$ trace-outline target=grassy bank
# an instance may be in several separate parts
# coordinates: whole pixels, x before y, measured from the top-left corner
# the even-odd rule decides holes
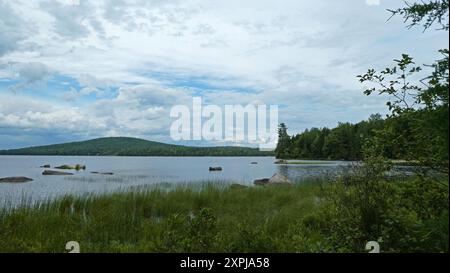
[[[55,201],[14,209],[3,209],[0,213],[0,252],[63,252],[67,241],[79,241],[82,252],[324,252],[363,252],[366,240],[379,240],[375,236],[383,237],[380,244],[383,251],[407,252],[420,251],[448,251],[448,191],[425,184],[414,178],[390,183],[389,198],[382,193],[390,207],[368,200],[359,204],[358,187],[350,186],[343,182],[326,183],[317,181],[291,186],[249,187],[219,187],[215,185],[206,185],[200,190],[185,187],[169,191],[162,189],[152,189],[98,196],[74,197],[68,196]],[[378,206],[375,208],[363,208],[366,202]]]

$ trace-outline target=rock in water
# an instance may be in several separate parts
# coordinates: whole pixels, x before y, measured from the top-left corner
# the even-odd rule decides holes
[[[292,183],[286,176],[276,173],[278,174],[274,174],[269,180],[269,184],[281,184],[292,185]]]
[[[69,165],[64,165],[56,167],[55,168],[55,169],[72,170],[85,170],[86,168],[86,166],[85,165],[77,164],[73,166]]]
[[[222,171],[222,167],[209,167],[209,171]]]
[[[269,184],[269,178],[263,178],[265,179],[260,179],[254,180],[254,185],[265,185]]]
[[[48,168],[52,167],[48,164],[40,166],[40,168]]]
[[[86,170],[86,166],[81,164],[76,164],[74,167],[75,170]]]
[[[67,165],[60,165],[62,166],[53,167],[56,169],[66,169],[67,170],[74,169],[74,167]]]
[[[289,163],[285,160],[282,159],[280,160],[275,161],[275,164],[285,164]]]
[[[73,175],[72,173],[64,172],[54,171],[50,170],[46,170],[41,174],[44,175]]]
[[[95,171],[90,173],[92,173],[92,174],[107,175],[114,175],[114,173],[110,172],[99,172]]]
[[[258,179],[253,182],[255,183],[253,184],[261,186],[268,185],[292,185],[292,183],[287,177],[280,174],[275,174],[269,179],[270,178]]]
[[[23,183],[33,181],[33,179],[25,177],[7,177],[5,178],[0,178],[0,183]]]

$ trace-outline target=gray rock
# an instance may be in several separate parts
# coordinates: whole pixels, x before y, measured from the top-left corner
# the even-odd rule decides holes
[[[269,184],[283,184],[292,185],[292,183],[286,176],[276,173],[278,174],[274,174],[269,180]]]
[[[263,178],[265,179],[260,179],[254,180],[254,185],[265,185],[269,184],[269,178]]]
[[[78,164],[74,165],[64,165],[56,167],[55,168],[55,169],[72,170],[85,170],[86,168],[86,166],[81,164]]]
[[[73,173],[64,172],[49,170],[43,170],[45,171],[41,174],[44,175],[73,175]]]
[[[286,177],[280,174],[275,174],[269,179],[270,178],[258,179],[253,182],[255,183],[253,184],[261,186],[268,185],[292,185],[292,182]]]
[[[33,181],[33,179],[25,177],[6,177],[4,178],[0,178],[0,183],[23,183]]]
[[[93,171],[95,172],[91,172],[92,174],[107,175],[114,175],[114,173],[110,172],[99,172]]]

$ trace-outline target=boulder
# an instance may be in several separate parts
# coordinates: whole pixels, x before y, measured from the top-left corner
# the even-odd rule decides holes
[[[63,165],[56,167],[55,168],[55,169],[72,170],[85,170],[86,168],[86,166],[85,165],[77,164],[75,165]]]
[[[209,171],[222,171],[222,167],[209,167]]]
[[[73,175],[72,173],[64,172],[55,171],[49,170],[43,170],[45,171],[41,174],[44,175]]]
[[[278,174],[274,174],[269,180],[269,184],[281,184],[292,185],[292,183],[286,176],[276,173]]]
[[[254,184],[257,185],[261,186],[268,185],[292,185],[292,182],[286,177],[280,174],[275,174],[270,178],[258,179],[254,181]]]
[[[254,185],[267,185],[269,182],[269,178],[262,178],[264,179],[260,179],[254,180]]]
[[[73,169],[73,167],[68,165],[63,165],[55,167],[55,169],[61,169],[68,170]]]
[[[33,181],[33,179],[26,177],[6,177],[4,178],[0,178],[0,183],[23,183]]]

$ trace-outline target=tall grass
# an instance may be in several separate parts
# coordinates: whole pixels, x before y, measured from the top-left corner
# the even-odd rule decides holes
[[[149,188],[136,188],[132,191],[112,193],[103,195],[65,196],[53,201],[30,203],[25,200],[24,206],[0,208],[0,252],[64,252],[66,241],[78,241],[82,252],[313,252],[364,251],[364,243],[351,237],[360,234],[363,230],[358,230],[359,203],[354,202],[353,207],[344,208],[342,204],[353,204],[348,200],[351,189],[343,190],[339,183],[327,183],[315,180],[291,186],[251,187],[230,187],[220,183],[198,183],[194,186],[180,185],[168,189],[166,185]],[[413,229],[420,224],[420,232],[438,228],[429,225],[440,224],[439,230],[429,242],[420,243],[414,237],[414,248],[409,248],[407,237],[401,245],[396,244],[391,249],[397,251],[415,251],[418,243],[421,251],[448,251],[448,243],[441,242],[448,234],[448,225],[433,212],[427,223],[418,218],[419,209],[414,208],[414,198],[393,209],[399,212],[387,220],[394,220],[394,232],[383,230],[389,235],[407,228]],[[408,198],[405,190],[394,194],[390,198]],[[434,193],[429,199],[437,199]],[[335,203],[342,199],[347,203]]]
[[[303,244],[298,238],[292,241],[296,225],[303,217],[317,209],[316,197],[320,189],[315,186],[274,187],[266,188],[230,188],[214,183],[201,183],[194,187],[178,186],[168,191],[163,187],[136,189],[130,192],[122,192],[105,195],[87,195],[82,197],[66,196],[54,201],[42,202],[14,208],[3,208],[0,212],[0,251],[9,252],[63,252],[67,241],[78,241],[85,252],[134,251],[158,252],[189,251],[216,251],[220,252],[237,251],[300,251]],[[203,228],[208,216],[214,217],[213,227],[195,235],[196,231],[192,230],[194,224]],[[207,247],[194,242],[203,241],[197,237],[207,236],[214,234]],[[271,236],[270,240],[263,236]]]

